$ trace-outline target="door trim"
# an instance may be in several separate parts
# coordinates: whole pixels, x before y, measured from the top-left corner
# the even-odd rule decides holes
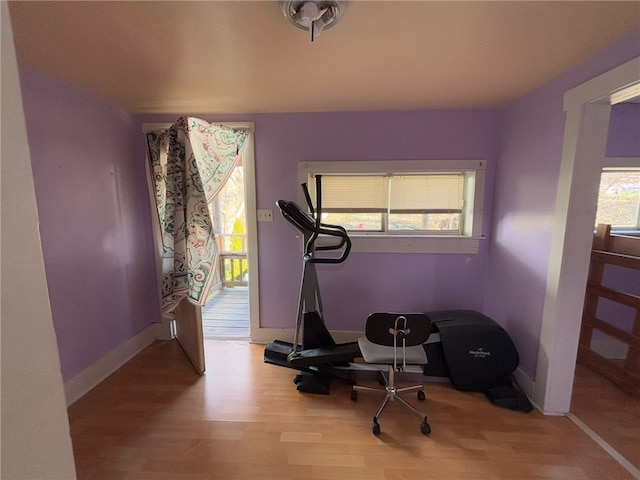
[[[564,107],[566,114],[565,130],[555,212],[538,355],[533,401],[545,414],[562,414],[569,412],[571,399],[588,266],[596,208],[597,185],[600,171],[605,162],[605,152],[611,105],[628,89],[636,88],[640,81],[640,56],[565,92]]]

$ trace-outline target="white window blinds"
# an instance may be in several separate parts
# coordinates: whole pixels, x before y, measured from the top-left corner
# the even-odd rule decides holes
[[[463,199],[464,179],[462,174],[443,174],[439,175],[417,175],[395,176],[391,177],[390,198],[389,210],[393,213],[458,213],[462,211]]]
[[[387,208],[387,192],[388,188],[385,176],[357,176],[353,175],[345,176],[322,176],[322,210],[328,212],[336,211],[365,213],[370,212],[385,212]],[[312,198],[315,198],[315,183],[311,180],[310,187]]]
[[[352,212],[365,213],[369,212],[414,213],[458,213],[462,210],[464,194],[464,176],[460,174],[425,174],[421,175],[322,175],[322,210],[328,212]],[[315,197],[315,182],[310,178],[309,185],[312,197]]]

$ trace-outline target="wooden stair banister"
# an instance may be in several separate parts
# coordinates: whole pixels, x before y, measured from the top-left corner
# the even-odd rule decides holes
[[[640,271],[640,237],[612,235],[610,225],[599,224],[594,236],[583,314],[578,351],[578,362],[586,366],[608,378],[624,391],[636,396],[640,396],[640,296],[616,290],[602,285],[606,265],[613,265]],[[624,330],[604,319],[598,318],[598,307],[600,297],[621,304],[636,310],[631,331]],[[592,348],[594,330],[602,332],[627,346],[626,358],[621,361],[615,361],[605,357]]]

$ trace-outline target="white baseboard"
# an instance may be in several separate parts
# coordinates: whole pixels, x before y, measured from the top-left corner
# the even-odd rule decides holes
[[[540,407],[535,401],[534,397],[535,385],[535,381],[519,367],[513,372],[513,376],[518,386],[525,395],[529,400],[535,409],[536,409],[545,415],[563,415],[562,413],[548,412],[544,412]]]
[[[345,331],[336,331],[331,333],[337,343],[344,343],[353,342],[357,341],[360,336],[361,338],[364,334],[363,332]]]
[[[251,334],[251,343],[262,344],[267,344],[272,342],[277,339],[282,341],[291,342],[294,334],[294,330],[290,328],[289,329],[269,328],[259,328],[255,329],[251,329],[250,336]]]
[[[107,354],[90,366],[65,382],[64,385],[67,407],[71,405],[133,357],[154,341],[158,336],[158,326],[162,324],[152,324],[140,333],[125,342]]]
[[[282,341],[291,342],[293,341],[294,329],[290,328],[286,329],[272,328],[260,328],[251,330],[251,343],[262,344],[267,344],[277,339]],[[363,332],[345,331],[332,331],[330,332],[336,343],[343,343],[357,341],[357,339],[363,335]]]
[[[518,367],[513,373],[513,377],[514,377],[518,385],[524,394],[530,399],[533,397],[534,387],[534,380]]]
[[[527,397],[535,409],[539,411],[544,415],[549,416],[564,416],[566,412],[544,411],[536,401],[534,397],[535,385],[535,380],[533,379],[518,367],[512,374],[521,390]]]

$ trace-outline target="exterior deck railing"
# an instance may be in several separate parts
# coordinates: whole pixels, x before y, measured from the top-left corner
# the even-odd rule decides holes
[[[222,282],[222,287],[243,286],[247,286],[248,264],[246,249],[246,234],[217,234],[218,244],[220,251],[220,271]],[[241,250],[231,250],[232,239],[240,239],[240,246]]]

